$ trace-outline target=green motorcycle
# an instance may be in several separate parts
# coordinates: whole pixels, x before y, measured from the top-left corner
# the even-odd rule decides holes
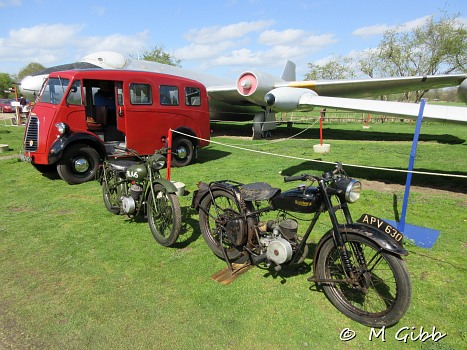
[[[102,187],[102,192],[104,203],[108,211],[114,214],[125,214],[131,217],[142,216],[146,215],[150,229],[156,241],[163,246],[172,246],[176,241],[180,233],[181,223],[181,210],[179,201],[176,193],[177,189],[173,183],[161,177],[160,170],[165,167],[167,148],[155,151],[154,155],[142,156],[135,151],[124,147],[114,146],[118,150],[124,151],[124,153],[111,155],[103,163],[100,170],[99,181]]]

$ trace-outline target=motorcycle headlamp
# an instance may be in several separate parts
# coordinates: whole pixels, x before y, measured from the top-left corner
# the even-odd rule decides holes
[[[347,178],[348,179],[344,179],[340,180],[338,185],[339,189],[343,191],[345,195],[345,200],[349,203],[353,203],[357,201],[360,197],[362,186],[360,181],[359,180]]]
[[[158,170],[163,169],[166,163],[166,159],[163,155],[159,154],[155,154],[151,156],[149,160],[151,166],[154,170]]]
[[[69,130],[69,126],[66,124],[62,122],[55,124],[55,126],[57,129],[60,135],[62,135],[66,134]]]

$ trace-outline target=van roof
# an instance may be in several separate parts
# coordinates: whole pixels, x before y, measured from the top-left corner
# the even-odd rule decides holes
[[[144,71],[129,70],[107,69],[74,69],[72,70],[58,71],[50,73],[48,77],[66,76],[69,78],[80,79],[84,78],[85,79],[119,80],[136,79],[160,78],[167,79],[174,79],[185,84],[196,85],[200,85],[204,87],[204,85],[198,81],[178,76],[163,73]]]

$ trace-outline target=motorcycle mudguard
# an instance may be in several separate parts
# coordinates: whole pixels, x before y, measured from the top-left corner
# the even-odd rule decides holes
[[[233,196],[239,200],[240,196],[237,184],[233,184],[223,181],[219,181],[221,182],[216,182],[211,184],[207,184],[203,182],[199,184],[199,189],[194,192],[191,207],[198,211],[201,202],[210,192],[219,189],[224,190],[230,192]]]
[[[353,223],[355,224],[351,224],[341,225],[341,226],[345,232],[352,233],[356,235],[360,235],[370,240],[378,246],[384,250],[399,256],[407,256],[409,252],[405,249],[398,243],[386,234],[383,232],[371,226],[363,224]],[[318,243],[315,252],[313,260],[314,270],[316,272],[316,265],[321,248],[325,241],[329,239],[333,239],[333,228],[327,232],[323,236]]]
[[[158,178],[153,180],[153,183],[158,183],[162,185],[167,191],[169,193],[176,193],[177,189],[175,185],[170,181],[162,178]]]

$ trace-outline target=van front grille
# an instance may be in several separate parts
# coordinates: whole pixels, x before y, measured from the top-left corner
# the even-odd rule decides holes
[[[28,123],[27,128],[24,145],[25,151],[32,152],[33,152],[37,151],[38,147],[39,137],[39,121],[37,117],[35,116],[30,116]]]

